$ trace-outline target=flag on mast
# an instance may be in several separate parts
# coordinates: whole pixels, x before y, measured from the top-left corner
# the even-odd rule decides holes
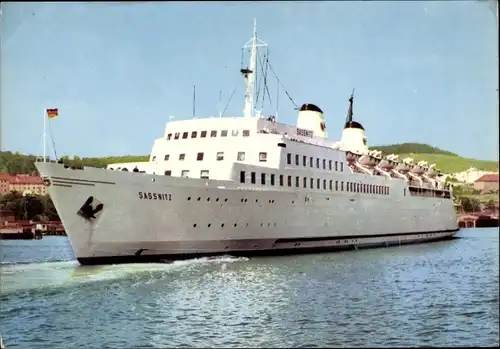
[[[54,118],[58,116],[58,109],[56,108],[54,109],[46,109],[48,118],[50,119]]]

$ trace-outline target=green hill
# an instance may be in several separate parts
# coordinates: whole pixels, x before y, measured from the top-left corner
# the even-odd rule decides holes
[[[452,173],[464,171],[472,167],[482,170],[489,171],[498,171],[499,167],[498,162],[492,161],[471,159],[462,157],[454,153],[425,144],[415,143],[404,143],[400,144],[375,146],[369,148],[382,151],[383,155],[396,154],[401,159],[408,157],[413,158],[415,162],[426,160],[430,164],[435,163],[437,168],[444,173]]]
[[[395,154],[439,154],[453,156],[458,156],[457,154],[434,147],[426,144],[416,143],[404,143],[400,144],[387,145],[373,146],[369,149],[374,149],[382,151],[384,155]]]
[[[464,158],[456,154],[426,144],[414,143],[402,143],[404,144],[383,145],[370,147],[370,149],[376,149],[382,151],[384,155],[395,154],[399,155],[400,159],[407,157],[411,157],[416,161],[426,160],[430,163],[435,163],[437,168],[446,173],[460,172],[472,167],[488,171],[498,171],[498,162],[483,160],[479,160]],[[36,158],[34,155],[27,155],[5,151],[0,152],[0,172],[7,172],[11,174],[25,173],[32,174],[36,173],[36,168],[33,166]],[[136,162],[148,161],[149,155],[126,155],[124,156],[115,156],[95,158],[83,158],[75,157],[71,159],[67,156],[63,156],[65,163],[73,165],[81,165],[97,167],[105,167],[109,164],[113,163]]]
[[[454,156],[439,154],[401,154],[399,159],[403,159],[406,157],[412,157],[416,162],[424,160],[430,164],[435,163],[437,168],[444,173],[452,173],[461,172],[473,167],[481,170],[497,172],[499,168],[498,162],[485,160],[480,160],[465,158],[458,156]]]
[[[0,172],[6,172],[12,174],[18,174],[22,173],[33,174],[37,172],[34,164],[37,156],[32,155],[27,155],[6,151],[2,151],[0,154]],[[67,156],[63,156],[65,163],[78,166],[78,165],[82,165],[96,167],[105,167],[109,164],[113,163],[136,162],[148,161],[149,157],[148,155],[143,156],[141,155],[127,155],[123,156],[117,156],[94,158],[85,158],[75,157],[71,159]]]

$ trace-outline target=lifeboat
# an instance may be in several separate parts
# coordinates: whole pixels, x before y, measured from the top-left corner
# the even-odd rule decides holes
[[[392,154],[382,159],[378,165],[378,167],[382,169],[383,170],[389,171],[391,170],[396,166],[397,162],[397,155]]]
[[[412,158],[406,158],[401,162],[399,162],[396,166],[395,170],[402,173],[406,173],[410,171],[413,167],[414,166]]]
[[[388,159],[394,162],[399,162],[399,156],[394,154],[391,154],[387,156],[387,160]]]
[[[359,154],[349,151],[347,151],[346,154],[346,158],[348,162],[355,162],[363,155]]]
[[[415,174],[420,175],[424,174],[428,169],[428,163],[425,161],[419,161],[416,165],[415,164],[411,170],[411,172]]]
[[[382,159],[383,155],[382,157],[382,152],[378,150],[372,150],[371,153],[375,158]]]
[[[436,169],[435,164],[431,164],[430,166],[429,164],[427,171],[425,173],[426,176],[430,178],[433,178],[437,176],[439,172],[440,171]]]
[[[373,150],[368,152],[368,154],[363,154],[358,160],[358,162],[362,165],[366,167],[372,168],[376,166],[381,160],[381,152],[376,150]]]

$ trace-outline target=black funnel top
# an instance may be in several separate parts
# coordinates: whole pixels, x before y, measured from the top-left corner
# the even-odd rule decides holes
[[[349,121],[345,123],[344,129],[349,128],[354,128],[364,130],[363,126],[358,122],[354,121]]]
[[[307,104],[303,104],[300,108],[300,111],[312,111],[322,113],[324,112],[317,106],[313,104],[311,104],[305,103]]]
[[[354,90],[349,99],[349,107],[344,128],[344,129],[349,128],[354,128],[364,130],[363,126],[358,122],[354,121],[353,120],[353,108],[354,94]]]

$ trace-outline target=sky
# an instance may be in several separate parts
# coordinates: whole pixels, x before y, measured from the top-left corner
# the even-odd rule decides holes
[[[193,85],[196,85],[196,117],[218,116],[221,106],[219,96],[221,92],[223,109],[235,87],[236,91],[227,108],[224,116],[242,116],[245,84],[241,75],[242,47],[251,37],[254,17],[258,26],[258,37],[268,43],[270,64],[286,90],[297,104],[314,103],[324,111],[330,138],[340,139],[351,91],[355,88],[354,118],[364,125],[369,145],[415,142],[425,143],[472,158],[498,160],[498,27],[494,7],[484,1],[335,1],[281,1],[277,2],[174,2],[2,3],[0,73],[1,149],[41,155],[45,108],[59,108],[59,117],[49,122],[58,156],[108,156],[150,153],[154,140],[163,135],[166,121],[192,118],[193,102]],[[280,87],[279,102],[279,122],[296,124],[297,112]],[[276,111],[276,81],[269,78],[272,105],[263,111],[270,114]]]

